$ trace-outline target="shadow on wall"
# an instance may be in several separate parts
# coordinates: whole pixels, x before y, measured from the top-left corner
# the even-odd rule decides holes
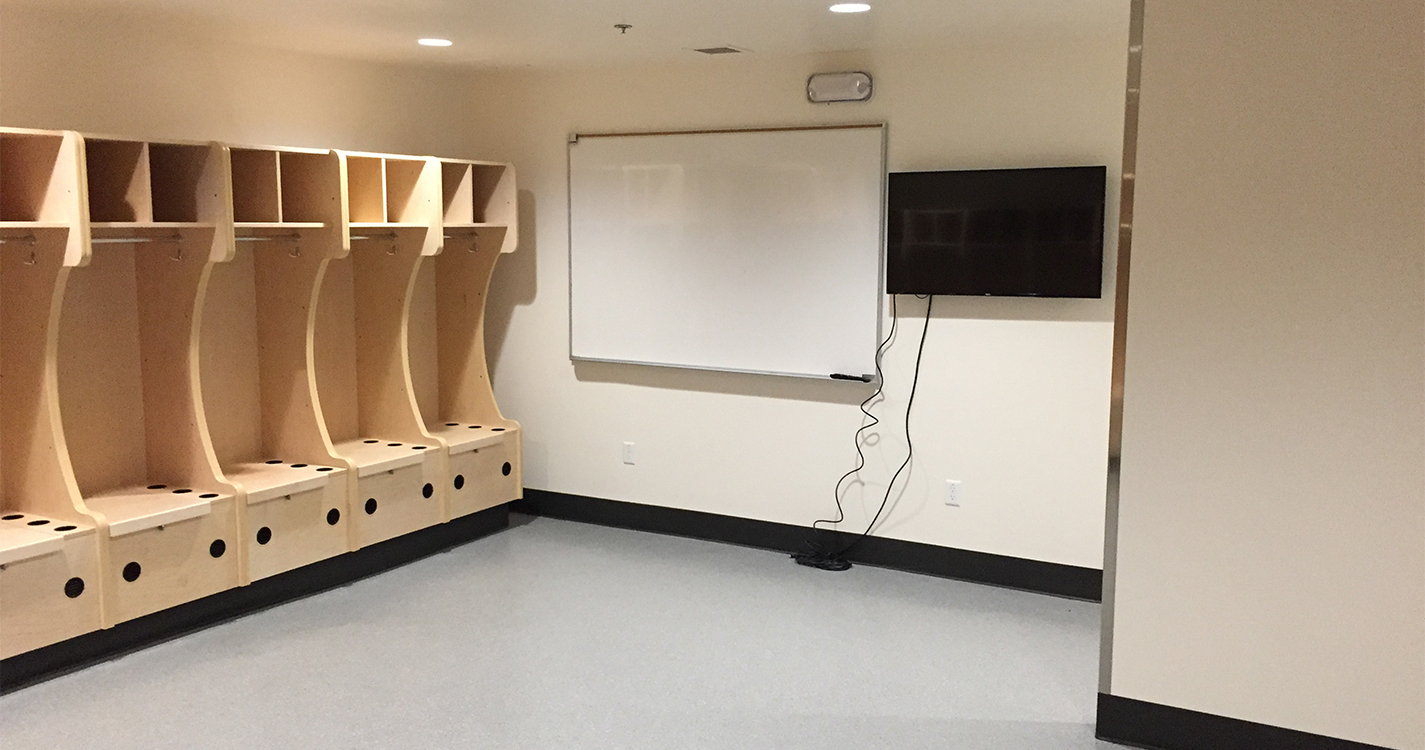
[[[937,319],[962,319],[985,320],[1061,322],[1093,322],[1112,323],[1114,312],[1112,302],[1100,299],[1041,298],[937,295],[932,316]],[[919,310],[919,315],[923,316],[923,302],[913,308]],[[904,305],[907,295],[903,295],[901,301]],[[908,314],[902,311],[902,319]],[[1106,288],[1105,295],[1111,291]]]
[[[873,392],[874,386],[869,384],[771,375],[764,375],[671,367],[586,361],[575,361],[575,375],[580,381],[614,383],[654,388],[801,401],[812,401],[853,405],[861,403]]]
[[[486,307],[484,331],[488,370],[493,374],[497,369],[514,311],[517,306],[533,304],[537,291],[536,198],[531,190],[519,190],[517,198],[518,245],[514,253],[503,258],[497,263]]]

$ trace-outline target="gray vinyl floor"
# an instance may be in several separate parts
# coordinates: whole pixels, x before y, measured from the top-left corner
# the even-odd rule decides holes
[[[352,585],[255,614],[0,698],[0,746],[7,750],[202,748],[658,748],[897,748],[1064,750],[1114,747],[1092,739],[1099,609],[1096,605],[865,567],[835,574],[798,567],[778,553],[551,520],[518,518],[510,530]]]

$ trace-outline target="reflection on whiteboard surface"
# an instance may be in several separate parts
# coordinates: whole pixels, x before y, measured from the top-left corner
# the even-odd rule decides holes
[[[832,373],[871,374],[879,332],[884,168],[883,127],[809,130],[585,137],[570,145],[571,351],[572,358],[823,377]]]

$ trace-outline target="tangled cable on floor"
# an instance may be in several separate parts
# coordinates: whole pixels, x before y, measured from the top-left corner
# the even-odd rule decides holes
[[[790,554],[799,565],[832,571],[845,571],[853,566],[845,556],[867,537],[884,512],[896,482],[912,461],[914,450],[910,428],[910,420],[918,383],[926,337],[933,307],[933,295],[928,295],[924,326],[918,348],[912,383],[905,414],[905,432],[908,451],[905,459],[890,479],[878,510],[864,531],[849,544],[836,551],[830,549],[837,534],[820,528],[820,524],[840,524],[845,518],[840,492],[846,480],[865,468],[866,461],[861,438],[866,431],[880,424],[880,420],[867,407],[885,392],[882,361],[887,347],[895,337],[898,323],[897,310],[897,295],[891,295],[892,329],[876,351],[875,364],[878,387],[860,406],[860,410],[870,421],[857,430],[854,436],[858,457],[858,465],[842,476],[835,486],[834,495],[837,511],[837,519],[819,519],[812,524],[813,529],[824,532],[821,538],[808,542],[809,550]]]

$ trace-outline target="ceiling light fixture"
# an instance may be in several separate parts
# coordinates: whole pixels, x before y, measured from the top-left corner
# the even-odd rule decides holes
[[[862,3],[841,3],[830,6],[829,11],[837,13],[860,13],[869,11],[872,7],[868,4]]]
[[[418,40],[418,44],[429,47],[448,47],[452,46],[453,42],[447,39],[433,38],[423,38]]]

